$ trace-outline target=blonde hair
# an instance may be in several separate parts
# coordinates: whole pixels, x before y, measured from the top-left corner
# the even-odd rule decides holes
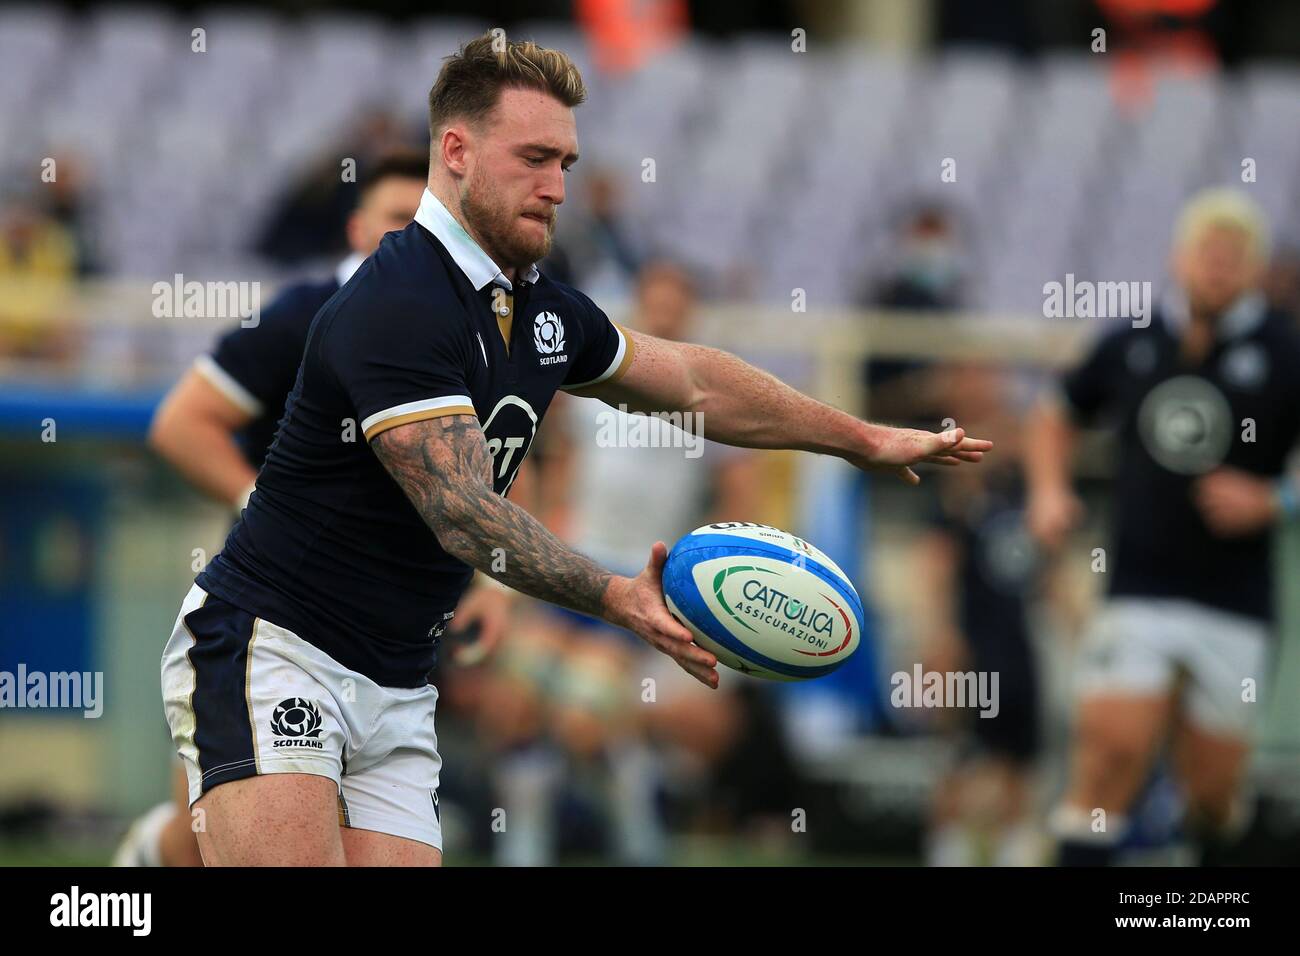
[[[463,45],[457,53],[447,57],[437,79],[429,93],[429,121],[431,137],[436,140],[445,126],[454,119],[464,119],[476,123],[488,116],[497,104],[501,90],[508,88],[532,89],[551,95],[571,109],[586,101],[586,89],[579,70],[569,57],[562,52],[542,47],[531,41],[507,41],[500,30],[492,30]]]
[[[1245,233],[1250,243],[1252,257],[1258,262],[1267,261],[1270,251],[1270,233],[1267,218],[1257,203],[1242,191],[1234,188],[1222,187],[1203,190],[1190,198],[1181,211],[1174,229],[1174,245],[1176,249],[1184,247],[1202,235],[1207,229],[1215,227],[1228,227]]]

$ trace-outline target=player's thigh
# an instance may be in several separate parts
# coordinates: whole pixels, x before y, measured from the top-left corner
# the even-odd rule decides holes
[[[1184,706],[1174,741],[1175,765],[1184,786],[1192,813],[1216,825],[1226,824],[1246,769],[1255,722],[1261,706],[1258,700],[1258,689],[1271,683],[1264,677],[1272,654],[1270,627],[1265,621],[1189,603],[1186,613],[1187,646]]]
[[[1256,690],[1269,682],[1264,678],[1271,652],[1269,627],[1264,621],[1188,603],[1184,616],[1186,633],[1184,707],[1175,736],[1175,762],[1192,804],[1213,812],[1226,813],[1244,772],[1255,720],[1260,708]]]
[[[351,828],[343,828],[340,835],[348,866],[394,866],[425,867],[442,865],[441,849],[422,842],[376,831]]]
[[[1118,598],[1105,601],[1087,631],[1079,662],[1079,694],[1072,755],[1072,788],[1075,798],[1091,806],[1124,804],[1136,793],[1153,756],[1168,729],[1173,710],[1179,648],[1177,629],[1170,627],[1167,602],[1137,598]]]
[[[186,768],[200,851],[209,865],[341,865],[345,862],[339,837],[339,777],[356,738],[373,722],[381,694],[369,683],[293,633],[195,587],[189,595],[162,659],[164,701],[171,734]],[[351,678],[355,694],[335,694]]]
[[[340,835],[337,784],[329,777],[300,773],[276,773],[239,779],[215,786],[198,799],[194,808],[202,813],[197,840],[206,866],[341,866],[347,863]]]
[[[1251,747],[1247,738],[1206,729],[1185,718],[1177,726],[1174,739],[1175,768],[1183,786],[1191,814],[1220,827],[1227,823],[1247,767]]]
[[[1076,804],[1123,811],[1137,794],[1168,729],[1174,707],[1173,692],[1141,695],[1093,693],[1080,700],[1071,759],[1070,795]]]

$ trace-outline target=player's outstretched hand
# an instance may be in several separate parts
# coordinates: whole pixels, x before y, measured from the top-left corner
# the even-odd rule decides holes
[[[715,655],[693,643],[693,634],[669,612],[663,596],[662,572],[668,553],[667,545],[661,541],[652,546],[649,561],[643,571],[634,578],[617,576],[612,580],[606,593],[606,620],[632,631],[652,646],[671,657],[694,678],[712,689],[718,687],[717,659]]]
[[[917,484],[921,480],[909,466],[922,462],[951,466],[966,462],[976,463],[982,460],[983,453],[992,449],[992,441],[965,437],[964,429],[957,427],[939,434],[913,429],[876,426],[875,440],[869,452],[849,456],[847,461],[864,470],[892,472],[908,484]]]

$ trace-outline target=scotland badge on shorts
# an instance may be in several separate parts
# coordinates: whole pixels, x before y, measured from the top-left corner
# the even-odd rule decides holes
[[[274,709],[271,720],[271,730],[277,739],[273,743],[274,748],[295,747],[304,747],[314,749],[323,749],[323,743],[318,739],[321,732],[322,719],[319,709],[315,703],[304,698],[295,697],[282,700]]]

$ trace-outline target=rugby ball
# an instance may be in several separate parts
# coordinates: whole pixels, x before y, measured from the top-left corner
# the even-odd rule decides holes
[[[693,633],[696,643],[715,654],[720,663],[751,676],[787,681],[815,678],[834,671],[855,652],[860,642],[864,618],[861,600],[843,571],[825,554],[801,538],[772,527],[749,522],[723,522],[696,529],[673,544],[663,571],[663,590],[668,609]]]

